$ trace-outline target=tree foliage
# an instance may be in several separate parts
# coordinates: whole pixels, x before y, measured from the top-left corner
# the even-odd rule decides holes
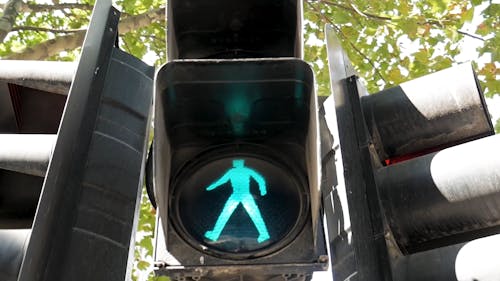
[[[370,92],[374,93],[382,89],[450,66],[466,60],[473,60],[481,83],[487,96],[500,94],[500,51],[500,5],[487,0],[404,0],[382,1],[352,0],[304,0],[304,26],[305,58],[315,69],[318,95],[329,95],[329,76],[324,41],[324,24],[331,24],[336,32],[356,69],[366,82]],[[76,1],[54,0],[50,2],[38,3],[34,1],[8,0],[1,11],[0,26],[0,57],[6,59],[75,60],[78,56],[95,0],[80,0]],[[158,66],[166,61],[165,26],[165,0],[118,0],[113,4],[123,12],[119,26],[120,48],[140,58],[146,58]],[[135,268],[133,274],[134,280],[147,280],[153,278],[151,274],[153,249],[152,240],[155,222],[155,211],[148,202],[147,196],[143,193],[137,240]],[[461,53],[461,48],[465,46],[464,39],[478,43],[476,52],[468,56]],[[500,119],[495,125],[500,131]]]
[[[0,47],[0,57],[7,59],[54,60],[75,60],[79,53],[88,25],[94,2],[93,0],[84,0],[77,3],[61,3],[57,1],[46,4],[40,4],[30,1],[25,2],[21,0],[9,0],[5,5],[2,18],[0,18],[0,40],[4,40]],[[121,20],[119,25],[120,43],[121,48],[137,57],[141,58],[149,52],[158,55],[158,64],[163,62],[166,55],[164,26],[165,20],[164,1],[156,0],[133,1],[127,0],[119,0],[114,3],[122,12]]]
[[[344,0],[338,1],[319,0],[305,2],[305,42],[311,42],[310,38],[323,40],[324,36],[323,26],[328,23],[333,26],[356,69],[366,81],[370,92],[375,92],[411,79],[446,68],[463,61],[481,58],[475,65],[486,94],[490,96],[500,92],[498,79],[499,73],[500,5],[480,0],[471,1],[447,0],[406,0],[384,1]],[[328,73],[324,63],[326,56],[324,46],[312,43],[306,50],[306,60],[312,61],[318,75],[318,83],[327,83],[327,79],[322,77]],[[479,41],[478,53],[466,56],[460,54],[466,38]],[[472,26],[471,31],[464,29],[474,21],[481,20],[477,26]],[[322,84],[319,89],[327,89],[327,85]]]
[[[422,75],[436,71],[464,61],[480,58],[475,65],[487,96],[500,93],[499,73],[500,17],[500,5],[487,0],[464,1],[460,0],[404,0],[382,1],[350,0],[333,1],[329,0],[305,0],[304,4],[306,60],[311,62],[316,72],[319,93],[325,95],[329,93],[325,46],[317,43],[324,39],[324,24],[332,24],[357,70],[367,83],[370,92],[376,92],[382,89]],[[63,3],[55,0],[51,3],[39,4],[33,1],[7,0],[0,21],[0,57],[10,59],[74,60],[78,54],[93,6],[93,0],[81,0],[76,3]],[[114,3],[123,13],[119,30],[121,37],[120,45],[123,49],[139,57],[154,54],[158,59],[157,64],[163,63],[166,57],[164,0],[118,0]],[[466,37],[478,42],[477,54],[465,57],[460,51]]]

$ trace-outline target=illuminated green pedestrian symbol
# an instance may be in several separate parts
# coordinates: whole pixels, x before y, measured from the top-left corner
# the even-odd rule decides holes
[[[266,225],[252,195],[250,191],[250,179],[253,178],[257,183],[262,197],[267,193],[265,180],[259,173],[252,169],[244,166],[244,160],[233,160],[233,168],[231,168],[219,179],[207,187],[206,190],[209,191],[214,189],[230,181],[233,189],[232,193],[225,204],[223,209],[218,218],[213,229],[205,233],[205,237],[213,241],[217,241],[229,219],[236,209],[239,204],[241,203],[253,222],[259,233],[257,240],[260,243],[265,241],[270,238]]]

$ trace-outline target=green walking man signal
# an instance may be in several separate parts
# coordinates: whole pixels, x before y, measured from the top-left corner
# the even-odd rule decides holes
[[[236,209],[239,204],[241,203],[253,222],[259,233],[259,237],[257,239],[258,243],[262,243],[270,238],[267,228],[260,211],[250,191],[250,179],[252,178],[257,182],[261,196],[265,196],[267,192],[265,179],[259,173],[252,169],[244,166],[244,160],[240,159],[235,159],[233,162],[233,167],[228,170],[223,176],[206,188],[208,192],[230,181],[233,189],[232,193],[225,204],[223,209],[218,218],[213,229],[206,232],[204,236],[212,241],[217,241],[229,219]]]

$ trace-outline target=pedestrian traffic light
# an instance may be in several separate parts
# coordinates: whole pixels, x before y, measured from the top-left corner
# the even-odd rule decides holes
[[[334,210],[327,214],[330,238],[330,248],[337,259],[332,259],[334,280],[344,280],[356,275],[359,280],[457,280],[456,269],[449,271],[449,264],[454,264],[460,257],[457,252],[468,245],[461,243],[500,232],[500,166],[499,155],[500,139],[494,132],[479,84],[470,64],[464,64],[416,79],[369,96],[356,76],[331,28],[327,27],[327,38],[333,96],[324,103],[325,116],[336,144],[329,149],[334,153],[337,179],[328,195],[331,201],[325,200],[325,205],[339,202],[335,209],[326,205],[325,210]],[[425,279],[415,279],[406,273],[425,269]],[[492,236],[482,240],[496,248],[499,244],[498,239]],[[424,263],[422,258],[447,260]],[[470,253],[465,260],[474,260]],[[429,268],[438,265],[446,265],[441,268]]]
[[[168,275],[175,279],[214,280],[246,279],[265,280],[276,278],[304,280],[309,279],[313,271],[325,269],[327,261],[320,209],[317,108],[312,71],[308,64],[300,60],[302,53],[302,2],[297,0],[191,1],[170,0],[167,6],[167,41],[170,61],[157,71],[155,84],[154,185],[154,198],[159,216],[156,240],[157,275]]]
[[[164,264],[156,273],[177,277],[232,278],[242,275],[271,276],[296,273],[304,278],[325,267],[327,262],[322,229],[318,223],[319,212],[317,134],[316,100],[311,68],[300,59],[277,59],[199,60],[181,60],[168,63],[158,70],[156,78],[155,148],[155,194],[161,226],[157,232],[164,232],[164,242],[157,240],[157,259]],[[262,272],[262,266],[267,266],[269,272]]]

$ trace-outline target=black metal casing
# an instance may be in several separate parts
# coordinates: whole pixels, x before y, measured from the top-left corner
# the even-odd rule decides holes
[[[245,60],[195,60],[175,61],[164,66],[157,74],[156,95],[156,112],[154,157],[155,171],[155,193],[163,230],[159,228],[157,235],[164,231],[168,253],[162,247],[161,242],[157,242],[157,259],[166,261],[166,271],[160,270],[156,273],[177,276],[228,278],[235,278],[240,275],[281,275],[288,272],[306,275],[325,267],[325,261],[317,262],[325,253],[323,234],[321,225],[316,225],[319,215],[319,199],[317,173],[318,169],[317,154],[316,99],[314,95],[312,73],[310,67],[302,61],[295,59],[249,59]],[[175,189],[177,178],[193,165],[207,161],[225,153],[229,155],[249,155],[278,162],[296,176],[302,199],[300,215],[294,227],[283,240],[255,253],[237,256],[214,252],[209,246],[200,241],[193,241],[179,226],[174,204],[176,195]],[[261,267],[252,265],[259,265],[268,269],[264,273]],[[184,204],[181,208],[192,208]],[[175,268],[182,264],[182,269]]]
[[[188,1],[170,0],[167,9],[167,39],[169,63],[160,68],[156,77],[156,95],[154,161],[154,192],[159,214],[157,234],[156,257],[158,264],[157,274],[179,278],[230,280],[268,280],[276,277],[297,280],[309,279],[313,271],[322,270],[328,265],[320,210],[317,108],[312,70],[307,64],[299,59],[302,55],[302,2],[296,0],[258,1]],[[278,237],[272,237],[270,242],[250,247],[244,246],[239,250],[224,250],[225,241],[215,245],[198,233],[209,226],[208,220],[213,220],[212,209],[220,210],[222,206],[214,200],[212,206],[200,198],[215,198],[213,194],[193,195],[207,185],[206,166],[225,161],[232,157],[243,157],[263,173],[269,181],[268,194],[259,203],[271,225],[285,224]],[[269,201],[276,206],[281,200],[283,207],[278,213],[268,214]],[[291,221],[272,222],[279,217],[280,211],[283,218],[292,215]],[[243,212],[236,209],[233,221],[240,221]],[[206,213],[196,213],[194,205],[208,209]]]
[[[47,118],[41,118],[41,126],[50,125],[55,141],[53,150],[48,152],[50,162],[41,177],[33,177],[43,184],[39,198],[34,198],[27,202],[36,212],[23,227],[33,226],[25,231],[13,230],[0,230],[2,245],[0,273],[2,280],[34,281],[49,280],[124,280],[130,275],[133,253],[133,242],[142,185],[142,173],[145,157],[150,121],[154,69],[136,58],[120,50],[115,46],[120,12],[111,6],[111,1],[96,1],[78,67],[63,68],[71,71],[60,76],[50,76],[50,69],[45,69],[41,72],[31,71],[27,81],[20,81],[31,87],[38,87],[37,78],[50,77],[40,82],[42,89],[58,92],[52,95],[59,101],[67,98],[60,92],[68,86],[67,76],[72,76],[66,104],[55,103],[53,108],[43,109],[53,122],[46,122]],[[26,181],[9,181],[7,188],[27,188]],[[61,121],[53,116],[62,114]],[[39,94],[30,88],[33,95]],[[15,196],[23,197],[25,192]],[[48,105],[42,101],[41,106]],[[30,135],[22,135],[29,139]]]
[[[330,149],[334,156],[337,172],[329,190],[323,190],[329,236],[334,280],[479,280],[500,274],[497,266],[488,262],[490,258],[480,253],[500,247],[500,236],[496,235],[500,228],[500,186],[499,135],[491,136],[494,132],[479,84],[470,64],[463,64],[410,81],[369,96],[355,74],[331,27],[327,25],[327,40],[333,95],[324,102],[326,122],[335,141]]]
[[[169,0],[167,10],[167,34],[168,56],[169,60],[182,59],[223,59],[246,58],[284,57],[302,58],[302,1],[294,0],[245,0],[241,1],[221,0],[208,1],[200,0]]]

